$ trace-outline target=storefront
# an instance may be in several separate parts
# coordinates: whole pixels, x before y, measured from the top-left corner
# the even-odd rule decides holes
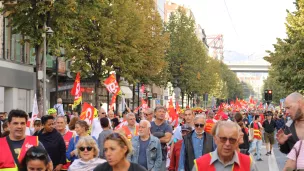
[[[13,109],[20,109],[29,112],[32,110],[32,100],[34,95],[35,81],[35,75],[33,67],[29,65],[22,64],[18,64],[10,61],[0,60],[0,111],[8,112]]]

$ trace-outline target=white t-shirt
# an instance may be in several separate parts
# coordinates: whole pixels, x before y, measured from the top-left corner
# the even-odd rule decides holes
[[[94,118],[92,124],[92,129],[91,136],[94,136],[97,140],[99,136],[99,135],[103,130],[100,124],[100,122],[99,118]],[[108,117],[109,123],[109,124],[112,130],[112,128],[111,121]]]

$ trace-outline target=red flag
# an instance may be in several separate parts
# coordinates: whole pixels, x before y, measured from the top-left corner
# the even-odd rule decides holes
[[[72,109],[73,108],[80,104],[82,100],[81,92],[80,79],[80,72],[78,72],[75,79],[74,85],[71,91],[71,95],[75,96],[74,99],[74,104],[72,105]]]
[[[110,110],[114,110],[114,103],[116,102],[116,98],[119,93],[120,95],[120,88],[116,80],[115,75],[113,72],[104,82],[104,84],[109,92],[113,94],[110,105]]]
[[[253,100],[252,96],[250,96],[249,101],[250,104],[254,104],[254,100]]]
[[[117,94],[114,94],[112,97],[110,104],[109,110],[110,108],[110,110],[114,110],[114,104],[116,101]]]
[[[86,121],[90,126],[92,123],[94,115],[98,114],[97,113],[97,109],[95,108],[89,104],[85,102],[86,103],[83,103],[82,111],[80,117],[80,119]]]
[[[176,113],[179,114],[181,112],[180,107],[178,101],[176,101]]]
[[[174,108],[172,98],[170,98],[168,110],[169,115],[171,118],[173,123],[173,121],[175,121],[175,125],[178,124],[178,116]]]
[[[113,94],[116,94],[120,92],[120,88],[116,80],[115,75],[114,73],[110,75],[104,82],[104,84],[109,92]]]
[[[143,108],[141,109],[147,109],[148,107],[148,105],[146,101],[142,98],[141,102],[142,101],[141,107]]]

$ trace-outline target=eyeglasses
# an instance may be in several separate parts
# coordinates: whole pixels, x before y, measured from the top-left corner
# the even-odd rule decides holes
[[[87,151],[90,151],[94,148],[89,146],[87,147],[79,147],[80,152],[81,151],[85,151],[83,150],[87,149]]]
[[[151,115],[153,113],[144,113],[145,116]]]
[[[195,124],[194,123],[195,127],[199,127],[203,128],[204,126],[204,124]]]
[[[235,144],[237,141],[238,140],[234,138],[220,137],[219,138],[221,143],[226,143],[227,141],[228,140],[230,144]]]
[[[104,112],[100,113],[103,114],[107,114]]]

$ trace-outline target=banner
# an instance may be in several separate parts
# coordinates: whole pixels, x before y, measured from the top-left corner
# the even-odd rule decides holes
[[[169,115],[173,123],[174,120],[175,122],[175,126],[177,126],[178,122],[178,116],[174,108],[172,98],[170,98],[168,110]]]
[[[114,104],[116,101],[116,96],[122,93],[121,92],[121,91],[117,81],[115,77],[115,74],[113,73],[104,81],[104,86],[105,84],[106,88],[109,92],[113,94],[110,104],[110,106],[109,110],[114,110]]]
[[[104,82],[104,86],[105,85],[107,90],[111,93],[113,94],[117,94],[120,93],[120,88],[116,80],[115,75],[113,72]]]
[[[74,104],[72,105],[72,109],[73,109],[81,103],[82,99],[81,93],[80,80],[80,72],[78,72],[75,79],[74,85],[71,91],[71,95],[75,96],[74,99]]]
[[[90,125],[92,125],[93,120],[94,116],[98,116],[97,115],[98,110],[89,104],[85,102],[86,103],[83,103],[82,111],[80,116],[80,120],[84,120],[85,121]]]
[[[37,102],[37,98],[35,93],[33,102],[32,115],[30,127],[32,127],[34,122],[38,117],[39,112]]]

